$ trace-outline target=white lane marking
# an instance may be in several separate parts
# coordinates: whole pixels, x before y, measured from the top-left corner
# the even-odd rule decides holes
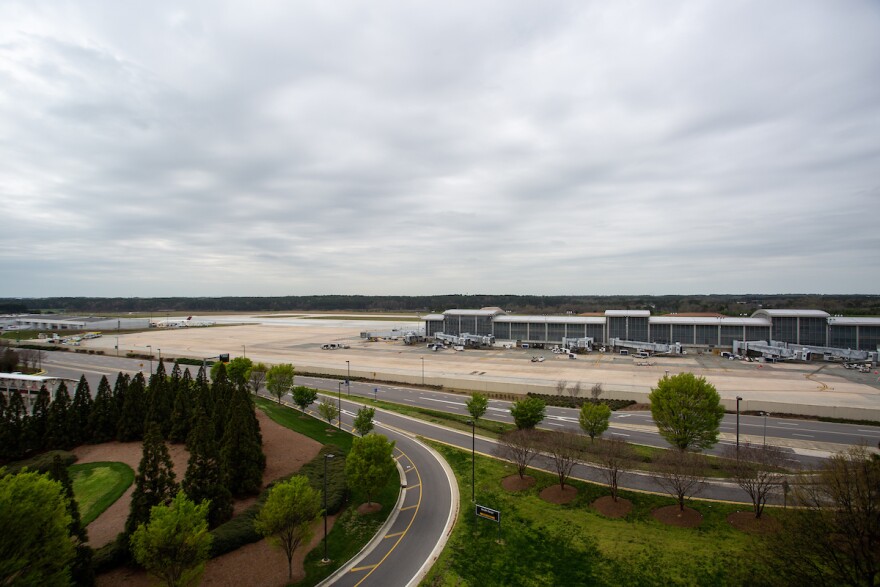
[[[616,416],[618,418],[616,419],[621,419],[630,417],[632,415],[630,414],[620,414]]]
[[[420,396],[420,399],[424,399],[425,400],[438,402],[461,406],[465,406],[466,404],[461,402],[457,402],[437,399]]]
[[[551,425],[561,427],[565,427],[563,426],[565,425],[552,422],[547,422],[548,425]]]
[[[560,421],[577,423],[579,420],[575,418],[561,416],[549,415],[548,414],[547,419],[551,419]]]
[[[808,435],[793,433],[792,436],[797,436],[807,438],[814,438],[813,435]]]
[[[776,422],[775,425],[797,426],[799,426],[800,425],[796,423],[784,422]]]
[[[486,409],[500,412],[509,413],[510,410],[509,409],[505,409],[490,407],[489,407]]]
[[[860,432],[874,434],[880,434],[880,430],[876,429],[875,430],[871,430],[857,429],[857,432]]]
[[[611,432],[612,435],[619,436],[628,437],[631,435],[622,433],[615,432]]]

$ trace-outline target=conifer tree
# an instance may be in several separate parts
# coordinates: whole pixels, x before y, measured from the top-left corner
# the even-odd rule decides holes
[[[187,446],[190,453],[187,470],[182,485],[183,490],[190,499],[197,503],[207,500],[210,501],[208,520],[210,527],[215,527],[231,518],[232,514],[232,496],[227,486],[221,465],[218,446],[214,437],[214,428],[212,422],[200,408],[194,419],[194,426],[187,440]]]
[[[89,426],[89,420],[93,404],[89,385],[84,375],[82,375],[76,388],[71,408],[71,418],[73,441],[74,446],[81,444],[84,442],[91,440],[91,429]]]
[[[108,442],[116,437],[117,420],[116,403],[107,377],[103,376],[99,384],[98,391],[94,400],[88,422],[88,428],[90,429],[92,442],[99,443]]]
[[[77,501],[74,494],[72,481],[69,475],[68,470],[61,460],[60,456],[55,455],[48,472],[49,477],[60,483],[62,487],[62,494],[66,501],[66,508],[71,520],[68,528],[70,536],[74,543],[76,554],[71,567],[71,577],[75,586],[89,586],[94,585],[95,579],[94,570],[92,562],[92,549],[87,545],[88,539],[87,532],[82,522]]]
[[[183,377],[179,377],[179,369],[175,364],[175,370],[178,374],[177,381],[171,387],[176,390],[174,406],[171,416],[171,426],[169,438],[172,442],[182,442],[186,441],[193,425],[194,412],[198,411],[205,413],[195,394],[192,381],[188,371],[184,372]],[[176,380],[173,372],[172,383]]]
[[[69,449],[74,445],[73,430],[73,419],[71,415],[71,399],[65,383],[61,381],[55,393],[55,397],[48,408],[47,426],[44,438],[44,447],[48,449]]]
[[[174,398],[170,396],[170,386],[165,370],[163,360],[160,359],[155,374],[151,375],[147,396],[148,400],[147,419],[147,424],[152,423],[158,424],[163,434],[163,438],[167,438],[170,432],[171,426],[171,415],[174,402]]]
[[[178,489],[172,463],[160,429],[155,423],[148,428],[143,445],[143,454],[135,480],[135,488],[132,495],[130,512],[125,528],[125,533],[130,536],[139,525],[149,521],[151,508],[157,505],[170,503]]]
[[[113,388],[113,395],[116,405],[115,412],[118,418],[120,418],[123,412],[126,393],[130,382],[130,376],[121,372],[118,375]]]
[[[28,419],[27,443],[26,452],[42,450],[44,444],[44,440],[48,425],[50,398],[49,392],[45,385],[42,385],[37,395],[32,411],[31,415]]]
[[[144,434],[146,395],[144,376],[139,372],[130,381],[125,391],[125,399],[119,419],[117,434],[117,439],[123,442],[138,440],[142,438]]]
[[[0,461],[9,458],[6,453],[10,450],[9,447],[11,436],[11,427],[7,410],[7,404],[6,395],[0,392]],[[15,396],[16,392],[10,392]]]
[[[229,416],[221,443],[220,457],[223,473],[227,480],[230,491],[236,496],[255,494],[259,492],[262,484],[262,476],[266,461],[262,449],[261,436],[258,424],[249,403],[236,396],[229,410]]]
[[[210,393],[212,404],[206,412],[210,414],[215,427],[215,438],[219,441],[223,438],[225,426],[229,417],[230,404],[235,386],[227,379],[225,367],[222,363],[219,363],[219,367],[211,384],[211,393]]]
[[[28,421],[28,417],[25,405],[20,393],[11,393],[6,405],[5,416],[6,437],[0,449],[3,457],[12,460],[17,460],[24,456],[27,444],[26,436]]]

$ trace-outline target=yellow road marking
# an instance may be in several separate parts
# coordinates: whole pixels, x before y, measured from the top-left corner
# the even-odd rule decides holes
[[[375,568],[378,565],[365,565],[367,566],[356,567],[351,569],[350,572],[357,572]]]
[[[404,531],[400,535],[395,543],[384,556],[359,582],[355,584],[355,587],[359,586],[374,572],[376,568],[382,564],[401,542],[404,536],[408,531],[415,519],[418,513],[422,498],[422,493],[420,488],[418,503],[414,506],[416,510]],[[421,483],[421,478],[417,467],[413,463],[412,467],[416,473],[418,480],[417,487],[420,487]],[[412,463],[412,459],[408,460]],[[401,451],[402,454],[406,454]]]
[[[402,507],[400,511],[406,511],[412,509],[414,509],[418,507],[418,504],[412,506]]]
[[[400,532],[392,534],[388,534],[383,538],[386,539],[391,538],[403,535],[406,532]]]

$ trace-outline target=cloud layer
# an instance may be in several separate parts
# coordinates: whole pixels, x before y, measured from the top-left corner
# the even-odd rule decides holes
[[[5,220],[0,236],[0,296],[92,295],[96,296],[498,293],[575,294],[774,292],[873,293],[880,291],[880,6],[875,2],[573,2],[401,3],[179,2],[123,3],[25,0],[0,3],[0,194]]]

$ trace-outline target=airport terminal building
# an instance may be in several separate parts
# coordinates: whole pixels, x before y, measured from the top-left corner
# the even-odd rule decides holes
[[[561,345],[565,340],[591,338],[595,344],[613,346],[615,341],[629,341],[703,348],[731,348],[734,341],[776,341],[793,345],[840,348],[876,352],[880,346],[880,318],[834,317],[821,310],[758,310],[749,317],[733,317],[718,315],[676,314],[653,316],[646,310],[607,310],[603,313],[565,316],[541,315],[512,315],[499,308],[453,309],[442,313],[423,316],[426,336],[471,334],[481,336],[492,335],[499,341],[511,341],[518,344]]]

